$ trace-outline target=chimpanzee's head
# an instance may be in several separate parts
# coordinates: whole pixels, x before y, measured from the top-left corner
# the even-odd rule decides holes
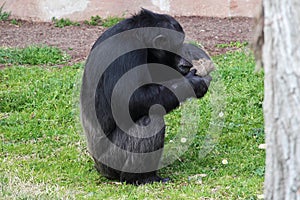
[[[135,27],[143,28],[144,27],[152,27],[161,28],[161,31],[155,31],[155,34],[151,33],[143,33],[143,42],[148,43],[155,48],[148,48],[148,63],[158,63],[166,65],[173,68],[185,76],[190,70],[192,64],[182,57],[183,45],[184,40],[185,36],[183,29],[179,23],[172,17],[168,15],[154,13],[146,9],[142,9],[140,13],[132,17],[131,23],[134,23]],[[165,30],[175,30],[177,34],[173,34],[169,31]],[[172,51],[167,51],[166,49],[170,49]]]

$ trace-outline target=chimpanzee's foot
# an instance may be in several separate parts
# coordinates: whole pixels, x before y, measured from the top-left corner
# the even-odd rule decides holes
[[[171,181],[171,179],[167,177],[168,178],[162,178],[161,181],[162,183],[166,183],[170,181]]]
[[[169,179],[171,178],[164,178],[157,176],[153,176],[155,177],[150,177],[143,179],[141,179],[137,180],[133,183],[130,184],[141,185],[155,183],[155,182],[166,183],[171,180]]]
[[[133,174],[126,174],[126,177],[123,177],[123,180],[120,181],[125,182],[129,184],[139,185],[150,184],[155,182],[166,183],[170,181],[170,178],[163,178],[155,174],[151,174],[151,175],[146,173],[146,174],[135,174],[133,175],[135,176],[129,176]],[[147,175],[149,176],[144,176],[147,174]]]

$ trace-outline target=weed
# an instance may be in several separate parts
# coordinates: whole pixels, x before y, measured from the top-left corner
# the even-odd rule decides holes
[[[11,24],[19,26],[21,25],[21,22],[15,19],[12,19],[10,22]]]
[[[74,22],[67,18],[65,19],[66,18],[56,19],[54,16],[52,19],[53,24],[54,22],[55,27],[64,28],[62,27],[71,26],[80,26],[80,23],[78,22]]]
[[[263,191],[265,152],[257,147],[263,140],[263,115],[261,103],[263,99],[263,74],[253,74],[255,63],[252,55],[241,51],[237,51],[213,57],[218,69],[213,75],[212,87],[204,98],[195,101],[200,104],[200,109],[190,111],[200,113],[199,126],[195,131],[195,136],[188,150],[177,161],[160,171],[162,176],[171,176],[172,182],[164,185],[158,183],[139,187],[123,184],[117,184],[100,176],[93,167],[93,162],[88,155],[85,141],[77,124],[78,113],[74,108],[73,101],[78,99],[76,83],[83,70],[82,64],[60,68],[56,67],[45,67],[31,66],[23,67],[13,66],[0,70],[0,127],[1,151],[4,156],[0,156],[0,184],[4,186],[0,192],[4,199],[141,199],[254,199]],[[167,132],[165,144],[175,137],[181,122],[181,107],[166,115]],[[213,149],[204,156],[200,154],[205,146],[205,139],[208,134],[208,127],[216,124],[222,129]],[[210,119],[215,109],[211,105],[212,95],[222,99],[226,104],[221,116],[225,119],[221,125]],[[217,80],[222,80],[225,95],[218,94],[213,88]],[[189,177],[200,174],[206,174],[199,183],[195,182],[189,182]],[[223,160],[227,161],[225,165]]]
[[[7,12],[3,10],[4,8],[5,3],[4,2],[0,8],[0,21],[4,21],[8,20],[9,16],[10,18],[11,12]]]
[[[248,42],[243,42],[238,41],[234,42],[230,42],[229,44],[223,43],[225,44],[217,44],[216,47],[219,48],[230,48],[228,47],[235,48],[239,48],[246,47],[248,44]]]
[[[107,27],[111,27],[123,20],[124,20],[124,18],[116,17],[109,17],[107,18],[102,20],[102,26]]]
[[[66,54],[66,53],[55,47],[45,46],[30,46],[22,49],[12,48],[0,48],[0,63],[3,64],[26,65],[24,64],[31,65],[52,64],[61,64],[67,62],[70,58],[70,56]]]
[[[91,16],[90,21],[86,20],[84,22],[85,24],[94,26],[101,25],[102,20],[100,16],[96,15],[97,16]]]

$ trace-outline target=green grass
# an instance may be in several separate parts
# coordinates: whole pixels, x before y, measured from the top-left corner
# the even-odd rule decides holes
[[[227,48],[231,47],[231,48],[233,47],[238,48],[242,48],[247,46],[248,44],[248,42],[243,42],[237,41],[235,42],[226,43],[218,44],[215,46],[218,48]]]
[[[54,22],[55,27],[64,28],[62,27],[71,26],[80,26],[80,23],[78,22],[74,22],[67,18],[66,19],[64,18],[58,19],[54,17],[52,19],[53,24]]]
[[[214,78],[210,92],[202,99],[196,101],[200,108],[190,112],[200,114],[198,127],[187,151],[177,160],[169,166],[159,171],[162,176],[170,176],[173,181],[167,185],[159,184],[147,185],[138,187],[121,184],[115,184],[97,174],[93,167],[93,161],[88,155],[84,138],[78,124],[78,113],[76,101],[78,97],[78,84],[82,71],[82,65],[67,66],[62,68],[54,67],[40,67],[36,66],[24,67],[17,65],[0,70],[0,136],[1,140],[0,153],[0,194],[5,199],[13,198],[22,199],[157,199],[256,199],[257,195],[262,193],[264,174],[264,163],[265,151],[258,149],[258,145],[264,142],[262,106],[263,96],[263,74],[257,74],[253,73],[255,63],[252,55],[245,51],[237,51],[214,57],[219,70],[213,74]],[[166,117],[167,129],[166,145],[172,141],[176,140],[176,133],[179,128],[182,107],[174,111]],[[208,133],[214,135],[213,148],[202,155]],[[202,180],[202,184],[194,179],[196,174],[207,174]],[[229,164],[222,164],[223,159],[227,160]]]
[[[4,7],[5,3],[4,2],[0,8],[0,21],[10,21],[10,23],[14,25],[19,25],[17,26],[21,25],[21,24],[20,20],[14,19],[9,19],[11,15],[11,12],[4,11]]]
[[[102,26],[105,27],[111,27],[123,20],[125,19],[121,17],[112,16],[111,16],[107,17],[108,18],[102,20]]]
[[[84,23],[88,25],[95,26],[99,25],[105,27],[107,27],[108,28],[113,26],[123,20],[125,19],[121,17],[111,16],[110,16],[104,19],[103,20],[100,16],[96,15],[97,16],[91,16],[90,20],[85,20]]]
[[[22,22],[21,21],[16,19],[13,19],[9,22],[14,25],[21,26],[22,24]]]
[[[90,20],[85,20],[84,23],[88,25],[94,26],[101,25],[102,20],[100,16],[98,15],[94,16],[91,16]]]
[[[105,27],[111,27],[123,20],[125,19],[121,17],[111,16],[110,16],[104,19],[103,20],[100,16],[96,15],[97,16],[91,16],[90,20],[85,20],[84,23],[88,25],[95,26],[99,25]],[[80,23],[78,22],[74,22],[67,18],[56,19],[54,16],[52,19],[52,21],[56,27],[62,28],[68,26],[80,26]]]
[[[4,2],[0,8],[0,21],[4,21],[8,20],[11,14],[11,12],[9,12],[3,11],[3,9],[5,4]]]
[[[14,48],[0,48],[0,64],[4,64],[25,65],[33,65],[54,64],[62,64],[66,62],[70,59],[70,58],[71,57],[57,47],[43,46],[29,46],[27,47],[22,49]]]

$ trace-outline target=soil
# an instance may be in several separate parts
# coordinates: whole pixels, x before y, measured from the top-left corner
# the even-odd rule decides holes
[[[70,26],[62,28],[55,27],[53,23],[22,21],[18,21],[20,25],[14,25],[7,21],[0,21],[0,47],[23,47],[34,44],[42,44],[59,47],[72,56],[71,63],[85,60],[95,40],[107,29],[100,26],[90,26],[83,23],[79,26]],[[197,41],[212,55],[220,54],[235,48],[233,47],[221,48],[215,45],[239,41],[240,42],[251,42],[253,33],[254,20],[251,18],[240,17],[226,18],[200,17],[175,17],[182,26],[185,31],[187,40],[192,41]]]

